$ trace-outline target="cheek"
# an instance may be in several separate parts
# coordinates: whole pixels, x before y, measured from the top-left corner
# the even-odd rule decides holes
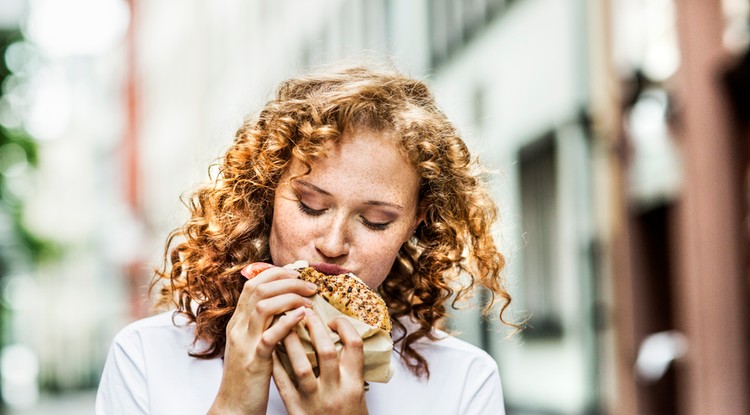
[[[369,287],[378,287],[387,277],[391,269],[405,238],[398,234],[388,238],[382,237],[370,238],[367,244],[368,257],[366,261],[366,268],[371,271],[362,278]]]
[[[299,219],[300,213],[294,204],[284,200],[276,199],[274,206],[274,212],[269,240],[269,246],[272,259],[275,265],[284,265],[299,259],[300,252],[300,247],[304,245],[304,237],[307,233],[304,229],[304,222]]]

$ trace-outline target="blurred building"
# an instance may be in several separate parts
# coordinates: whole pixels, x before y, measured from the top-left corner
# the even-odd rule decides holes
[[[616,343],[614,367],[617,374],[617,413],[743,414],[750,412],[748,392],[748,328],[744,318],[748,304],[747,159],[746,115],[748,92],[746,62],[748,39],[748,2],[727,0],[698,2],[657,1],[649,2],[610,1],[602,11],[611,39],[608,50],[601,48],[602,74],[609,68],[609,82],[600,82],[601,90],[616,91],[608,105],[602,93],[597,118],[603,138],[608,136],[614,183],[609,192],[613,205],[609,243]]]
[[[80,38],[66,37],[72,26],[54,26],[63,9],[52,7],[29,18],[30,56],[41,56],[38,104],[28,125],[41,141],[38,194],[31,196],[30,227],[68,247],[62,259],[39,266],[35,277],[13,285],[22,298],[35,300],[14,316],[16,328],[35,327],[16,338],[39,356],[41,378],[57,388],[91,385],[113,333],[127,322],[149,313],[146,291],[154,267],[161,265],[165,236],[187,217],[179,196],[207,178],[207,168],[230,143],[243,118],[259,109],[283,79],[330,62],[391,60],[396,67],[431,84],[439,102],[481,160],[495,171],[488,177],[502,209],[497,238],[509,260],[507,270],[514,320],[526,320],[526,330],[509,338],[507,329],[470,311],[456,311],[448,323],[461,337],[487,350],[499,363],[509,414],[748,414],[748,327],[742,320],[748,300],[747,169],[748,103],[747,2],[728,0],[685,3],[671,0],[322,0],[314,2],[275,0],[206,2],[197,0],[75,0],[89,8],[102,7],[94,20],[72,14]],[[129,28],[92,38],[101,16],[117,29],[125,18]]]

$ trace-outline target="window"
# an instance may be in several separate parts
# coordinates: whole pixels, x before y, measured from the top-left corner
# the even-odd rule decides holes
[[[522,304],[530,316],[524,335],[531,338],[556,337],[562,334],[560,319],[560,303],[558,294],[557,227],[558,199],[557,182],[557,155],[554,136],[551,132],[541,139],[523,148],[519,154],[520,166],[521,221],[525,244],[522,251]]]
[[[430,0],[428,4],[428,28],[432,66],[436,67],[445,62],[458,51],[462,49],[488,26],[493,22],[496,17],[502,14],[514,0]]]

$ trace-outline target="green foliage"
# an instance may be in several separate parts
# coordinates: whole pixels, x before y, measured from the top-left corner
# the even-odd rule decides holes
[[[19,145],[25,152],[28,163],[32,166],[36,166],[38,162],[38,148],[36,142],[27,134],[24,131],[16,129],[8,129],[0,126],[0,146],[7,143],[13,143]],[[0,83],[3,81],[0,78]]]
[[[0,218],[7,222],[0,233],[0,246],[4,248],[0,256],[0,278],[4,277],[7,273],[20,264],[32,264],[36,262],[52,259],[59,256],[62,248],[33,234],[24,224],[23,218],[24,210],[24,201],[15,195],[10,186],[10,178],[6,176],[7,171],[0,170]],[[26,169],[19,174],[28,175],[38,162],[38,147],[36,142],[31,136],[21,129],[11,129],[0,125],[0,168],[7,170],[14,161],[26,163]],[[0,31],[0,85],[4,85],[5,80],[12,74],[5,60],[5,52],[10,45],[23,39],[21,31]],[[6,92],[3,88],[0,92],[0,99]]]

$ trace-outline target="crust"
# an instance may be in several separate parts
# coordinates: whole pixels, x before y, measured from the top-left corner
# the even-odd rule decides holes
[[[362,321],[372,326],[378,327],[390,333],[391,329],[391,321],[387,306],[381,297],[360,280],[352,275],[345,274],[337,275],[327,275],[319,272],[310,266],[300,270],[300,279],[318,284],[318,293],[329,303],[344,314]]]

